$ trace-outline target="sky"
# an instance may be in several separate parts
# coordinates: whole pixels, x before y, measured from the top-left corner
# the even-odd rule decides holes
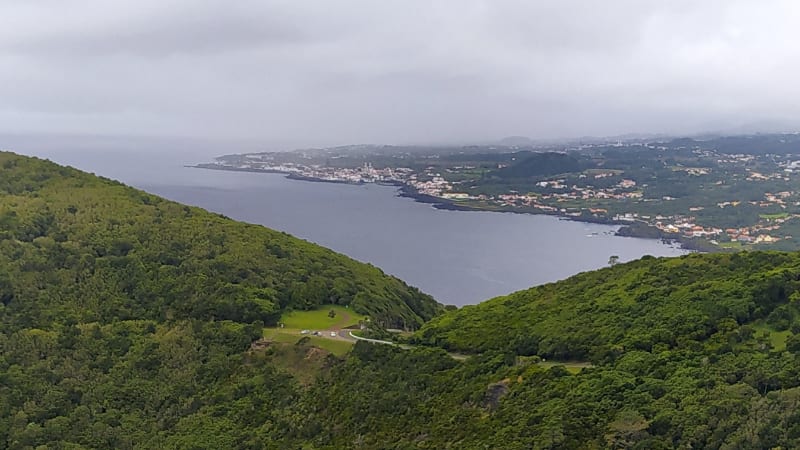
[[[164,136],[304,145],[334,145],[352,143],[419,143],[486,142],[514,134],[543,139],[647,133],[686,134],[713,131],[793,131],[800,126],[800,26],[800,1],[681,0],[536,1],[418,0],[235,0],[0,0],[0,133],[150,136]]]

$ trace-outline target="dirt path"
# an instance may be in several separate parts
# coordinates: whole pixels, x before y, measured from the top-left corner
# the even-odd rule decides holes
[[[340,319],[329,328],[332,330],[339,330],[345,327],[353,324],[351,315],[348,313],[341,312],[336,315]]]

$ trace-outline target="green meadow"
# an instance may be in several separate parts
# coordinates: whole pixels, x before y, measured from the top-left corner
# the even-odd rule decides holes
[[[285,328],[291,328],[315,330],[324,330],[334,328],[345,328],[352,325],[356,325],[361,315],[355,313],[348,308],[337,305],[324,305],[317,309],[308,311],[297,310],[284,313],[278,322],[283,324]],[[336,313],[333,317],[329,316],[331,309]]]

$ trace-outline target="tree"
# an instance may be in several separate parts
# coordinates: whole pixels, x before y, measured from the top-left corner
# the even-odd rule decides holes
[[[328,317],[333,318],[336,316],[336,311],[333,309],[331,309],[328,314]]]
[[[791,334],[786,340],[786,349],[790,352],[797,354],[800,353],[800,334]]]
[[[612,267],[619,263],[619,256],[615,255],[611,255],[613,256],[610,256],[608,261],[608,265]]]

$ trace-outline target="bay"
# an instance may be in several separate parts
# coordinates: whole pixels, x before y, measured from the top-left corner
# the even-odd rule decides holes
[[[619,237],[613,235],[617,227],[562,220],[554,217],[522,214],[438,210],[429,205],[398,196],[397,188],[389,186],[335,184],[290,180],[279,174],[228,172],[190,168],[183,165],[207,161],[225,150],[207,149],[204,151],[146,151],[124,152],[82,151],[32,151],[26,152],[118,180],[166,198],[214,211],[235,219],[267,226],[319,244],[359,260],[370,263],[434,296],[440,302],[462,306],[605,266],[612,254],[627,262],[645,255],[676,256],[686,252],[655,240]]]

